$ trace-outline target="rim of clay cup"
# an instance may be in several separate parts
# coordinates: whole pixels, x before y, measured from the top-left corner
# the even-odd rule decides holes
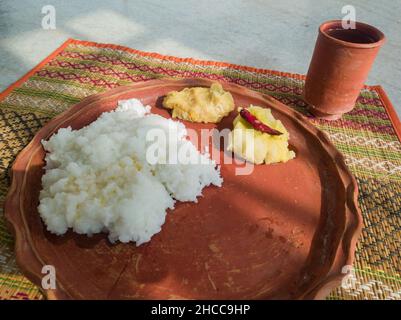
[[[330,20],[321,24],[319,28],[319,33],[325,37],[343,46],[357,48],[372,48],[379,47],[385,43],[386,39],[385,34],[375,27],[368,24],[356,21],[355,23],[356,29],[360,30],[368,34],[373,37],[377,41],[370,43],[358,43],[341,40],[329,35],[326,31],[331,29],[338,28],[342,28],[342,20]]]

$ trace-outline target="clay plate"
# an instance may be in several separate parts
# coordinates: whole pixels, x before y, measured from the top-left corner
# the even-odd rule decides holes
[[[118,100],[136,97],[153,107],[151,111],[170,118],[169,112],[160,107],[161,97],[170,91],[190,86],[210,86],[210,81],[198,79],[172,80],[149,81],[114,89],[104,93],[88,97],[51,121],[39,131],[31,142],[18,156],[12,168],[12,184],[5,203],[5,214],[16,237],[16,260],[26,276],[37,285],[41,284],[43,265],[52,265],[56,267],[57,285],[56,290],[44,290],[47,297],[53,299],[272,299],[299,299],[324,298],[343,278],[342,267],[352,264],[356,242],[361,230],[362,218],[357,206],[357,186],[341,155],[329,141],[324,134],[309,123],[306,118],[270,97],[233,84],[223,84],[224,88],[232,93],[237,106],[258,105],[271,108],[274,116],[282,121],[290,133],[290,146],[297,154],[297,158],[284,164],[256,166],[251,175],[234,175],[240,163],[222,164],[221,171],[224,181],[222,188],[207,187],[198,203],[178,203],[175,210],[169,213],[160,233],[154,236],[150,242],[138,247],[133,244],[111,244],[104,233],[90,237],[69,232],[61,237],[47,232],[37,210],[45,153],[39,141],[48,138],[61,127],[81,128],[95,120],[101,113],[115,108]],[[217,125],[219,129],[230,128],[236,111]],[[216,126],[184,122],[188,126],[197,130]],[[216,140],[211,147],[218,148]]]

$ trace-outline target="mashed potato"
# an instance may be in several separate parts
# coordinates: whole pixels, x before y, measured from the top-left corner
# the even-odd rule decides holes
[[[274,118],[269,108],[264,108],[257,106],[250,105],[250,107],[246,109],[261,122],[269,126],[269,127],[282,133],[281,135],[272,135],[256,130],[239,114],[234,120],[233,125],[233,129],[229,136],[228,150],[255,164],[269,164],[282,162],[286,162],[296,157],[295,152],[289,149],[289,134],[288,132],[280,120]]]
[[[101,232],[108,232],[110,241],[134,242],[138,245],[149,241],[153,235],[159,232],[165,220],[167,208],[173,209],[176,201],[197,201],[197,197],[201,195],[203,188],[212,184],[221,187],[222,181],[219,169],[207,154],[201,154],[186,137],[186,129],[182,123],[149,113],[150,107],[144,107],[138,99],[119,101],[118,107],[115,111],[104,113],[94,122],[78,131],[70,128],[62,128],[47,141],[41,141],[46,151],[46,171],[42,178],[42,188],[40,198],[39,212],[49,231],[59,235],[64,234],[70,227],[77,233],[90,235]],[[147,150],[152,143],[147,137],[148,131],[155,128],[170,135],[166,143],[167,151],[174,142],[180,147],[185,147],[194,159],[198,159],[198,163],[186,164],[169,164],[164,154],[156,155],[156,160],[150,164],[147,157]]]

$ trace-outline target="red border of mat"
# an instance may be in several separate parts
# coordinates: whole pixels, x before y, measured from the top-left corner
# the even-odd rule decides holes
[[[227,67],[240,70],[265,74],[269,74],[293,78],[293,79],[304,80],[306,75],[295,74],[266,69],[262,69],[223,62],[210,61],[204,60],[199,60],[191,58],[182,58],[150,52],[141,51],[123,46],[111,44],[105,44],[87,41],[84,41],[70,38],[37,65],[18,80],[12,84],[2,92],[0,94],[0,101],[4,99],[16,88],[26,81],[36,72],[44,66],[48,62],[56,56],[70,44],[76,44],[95,47],[110,48],[129,52],[146,57],[152,57],[158,59],[182,63],[184,62],[196,65],[223,67]],[[394,107],[388,97],[384,90],[380,85],[370,86],[365,85],[365,88],[370,88],[377,91],[381,100],[392,123],[398,139],[401,141],[401,124]]]

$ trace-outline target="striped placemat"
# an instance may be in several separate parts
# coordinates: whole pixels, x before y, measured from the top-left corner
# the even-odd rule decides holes
[[[273,96],[282,102],[307,115],[305,104],[300,97],[304,81],[304,76],[217,62],[185,59],[142,52],[124,47],[69,39],[58,49],[21,79],[0,94],[0,207],[2,207],[9,184],[8,170],[17,154],[31,139],[37,130],[54,116],[89,95],[134,82],[164,77],[198,77],[235,83]],[[330,299],[401,299],[401,162],[400,123],[390,101],[380,86],[366,86],[362,91],[355,109],[340,120],[331,122],[309,118],[315,125],[327,133],[331,140],[344,155],[348,166],[356,177],[360,189],[359,202],[364,220],[364,229],[357,248],[354,275],[347,288],[338,288],[330,295]],[[18,269],[13,252],[13,238],[6,226],[2,211],[0,211],[0,299],[43,299],[39,289],[30,283]]]

